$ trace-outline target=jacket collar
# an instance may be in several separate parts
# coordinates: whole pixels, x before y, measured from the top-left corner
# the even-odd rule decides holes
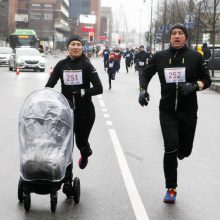
[[[174,48],[171,46],[170,45],[170,49],[173,54],[177,52],[178,53],[184,52],[188,47],[186,43],[182,48],[176,49],[178,48]]]

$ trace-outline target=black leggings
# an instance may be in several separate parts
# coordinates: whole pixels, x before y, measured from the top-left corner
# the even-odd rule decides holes
[[[120,61],[116,60],[115,61],[115,67],[117,73],[120,69]]]
[[[177,158],[182,159],[189,156],[192,151],[195,132],[196,128],[197,120],[197,112],[168,112],[160,111],[160,121],[164,143],[165,151],[163,164],[166,184],[166,188],[175,188],[177,185],[177,171],[178,163]]]
[[[78,148],[79,149],[82,156],[90,156],[92,153],[89,142],[88,143],[89,136],[95,120],[95,111],[93,103],[91,101],[89,102],[82,105],[84,106],[76,107],[76,108],[74,112],[74,125],[75,141]]]
[[[132,60],[125,60],[125,64],[127,73],[128,73],[128,68],[130,67],[131,61]]]
[[[104,60],[104,69],[108,68],[108,59],[104,59],[103,62]]]

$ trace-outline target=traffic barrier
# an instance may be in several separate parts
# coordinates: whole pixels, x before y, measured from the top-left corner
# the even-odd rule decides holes
[[[53,69],[51,66],[50,71],[50,75],[52,75]]]
[[[16,70],[16,75],[19,75],[20,73],[19,67],[17,67]]]

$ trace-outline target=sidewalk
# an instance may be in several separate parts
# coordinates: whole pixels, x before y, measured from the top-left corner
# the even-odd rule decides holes
[[[210,89],[215,91],[219,93],[220,93],[220,70],[215,70],[214,75],[214,77],[211,76],[212,82],[211,87],[210,85]],[[210,76],[212,74],[210,69]]]

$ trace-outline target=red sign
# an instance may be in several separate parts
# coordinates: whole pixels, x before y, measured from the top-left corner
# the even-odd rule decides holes
[[[88,32],[95,32],[95,28],[92,26],[88,26],[82,25],[82,31],[83,33]]]
[[[99,36],[99,40],[107,40],[107,37],[105,36]]]

